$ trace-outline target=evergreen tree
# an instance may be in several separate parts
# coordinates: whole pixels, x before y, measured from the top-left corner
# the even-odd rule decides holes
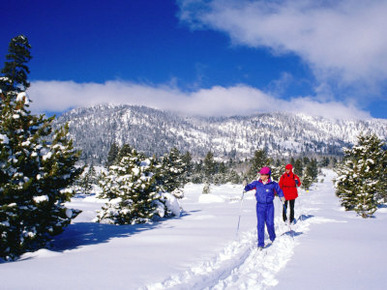
[[[301,185],[304,189],[309,190],[310,186],[316,181],[318,176],[318,172],[317,161],[314,159],[313,158],[310,162],[309,160],[304,171],[303,176],[302,185]]]
[[[310,187],[313,183],[313,181],[312,176],[305,174],[302,180],[302,182],[301,187],[308,191]]]
[[[267,154],[266,150],[258,150],[256,151],[255,151],[253,159],[250,162],[250,167],[247,173],[247,178],[250,180],[255,180],[257,177],[257,173],[261,168],[266,166],[270,166],[271,162],[271,160],[267,155]]]
[[[279,182],[280,177],[282,176],[285,170],[285,165],[281,164],[271,165],[271,173],[272,171],[271,179],[274,181]]]
[[[157,172],[157,177],[159,184],[164,191],[172,193],[179,198],[183,197],[183,193],[182,188],[186,182],[185,171],[186,173],[186,164],[183,162],[181,154],[177,148],[172,148],[170,152],[164,155],[161,161],[161,165]]]
[[[301,178],[302,176],[303,178],[303,166],[302,161],[301,159],[297,159],[294,164],[294,168],[293,172]]]
[[[204,175],[206,180],[208,180],[209,183],[213,182],[214,176],[216,172],[216,162],[215,162],[213,153],[210,151],[209,151],[204,159],[203,164]]]
[[[346,210],[354,210],[364,218],[372,216],[377,209],[377,198],[386,193],[385,181],[386,177],[386,171],[385,167],[386,161],[386,152],[383,148],[384,144],[376,135],[370,135],[366,136],[360,135],[358,138],[358,143],[350,149],[344,149],[344,161],[337,169],[338,176],[335,182],[336,192]]]
[[[97,222],[104,222],[114,224],[128,224],[143,223],[152,220],[156,213],[157,207],[158,192],[156,179],[154,174],[156,162],[153,158],[147,158],[132,148],[131,151],[119,161],[117,165],[112,165],[107,174],[102,174],[102,178],[100,183],[103,190],[102,198],[106,198],[110,201],[99,211],[97,218]]]
[[[159,165],[154,157],[149,158],[133,149],[126,145],[125,149],[127,153],[117,164],[110,167],[108,173],[103,173],[101,177],[100,184],[103,190],[102,198],[107,198],[108,202],[102,208],[98,213],[96,221],[105,223],[118,224],[118,225],[127,224],[144,223],[160,217],[166,217],[180,214],[180,207],[175,197],[168,193],[163,192],[158,185],[156,172]]]
[[[117,154],[116,153],[116,157],[112,164],[116,164],[120,162],[122,159],[122,158],[131,154],[132,154],[133,148],[128,144],[124,144],[119,150]]]
[[[112,165],[115,161],[119,153],[120,149],[118,145],[114,142],[110,147],[110,149],[108,153],[106,165],[108,167]]]
[[[82,192],[86,194],[90,194],[92,189],[93,189],[93,184],[96,184],[96,172],[92,163],[88,168],[87,173],[86,171],[84,175],[81,179],[80,182],[80,186],[82,190]]]
[[[240,184],[242,182],[242,178],[240,176],[235,170],[231,169],[229,172],[227,179],[227,181],[232,183],[235,184]]]
[[[20,254],[45,246],[52,236],[60,233],[80,211],[68,209],[63,204],[72,197],[73,192],[67,189],[83,169],[76,169],[75,164],[81,154],[73,148],[72,141],[67,138],[68,126],[62,127],[52,133],[52,122],[54,117],[46,119],[43,115],[38,116],[32,115],[28,108],[28,98],[23,90],[29,86],[26,78],[28,70],[23,61],[29,58],[24,55],[26,49],[30,47],[26,38],[22,36],[12,39],[9,50],[16,53],[6,59],[15,59],[16,64],[7,63],[2,72],[7,76],[0,79],[5,80],[2,84],[2,96],[0,124],[0,257],[7,260],[17,258]],[[21,40],[25,41],[20,49],[17,45]]]
[[[306,155],[303,159],[302,164],[303,162],[304,167],[305,167],[309,164],[310,160]]]
[[[192,174],[193,172],[192,156],[188,150],[182,157],[182,160],[185,165],[186,170],[185,174],[185,178],[188,180]]]
[[[31,84],[27,81],[27,77],[30,72],[27,63],[32,59],[30,52],[31,46],[29,43],[27,38],[23,35],[20,35],[13,38],[9,44],[8,53],[6,56],[7,61],[5,63],[4,67],[1,71],[2,76],[0,79],[0,92],[6,92],[8,97],[16,98],[16,95],[21,92],[25,92],[30,85]]]
[[[312,159],[308,164],[306,170],[306,175],[311,176],[313,182],[317,180],[318,174],[318,164],[316,159]]]
[[[330,159],[327,157],[323,157],[321,161],[320,160],[321,167],[328,167],[330,163]]]

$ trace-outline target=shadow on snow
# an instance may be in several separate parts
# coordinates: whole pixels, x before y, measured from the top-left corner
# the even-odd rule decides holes
[[[303,234],[303,232],[297,232],[293,230],[289,230],[289,231],[284,232],[281,236],[285,235],[293,237],[295,237],[299,236]]]
[[[159,228],[163,222],[171,219],[182,218],[190,215],[190,212],[183,212],[180,217],[169,218],[149,223],[130,225],[120,225],[104,224],[92,222],[82,222],[71,224],[65,228],[64,232],[54,237],[50,244],[50,250],[62,252],[62,251],[75,249],[81,246],[105,243],[114,238],[122,238],[129,237],[144,231]]]
[[[301,221],[305,221],[306,220],[314,217],[314,215],[306,215],[302,214],[302,216],[301,214],[297,220],[297,222]]]

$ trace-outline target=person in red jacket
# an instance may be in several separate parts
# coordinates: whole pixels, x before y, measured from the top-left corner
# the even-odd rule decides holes
[[[281,177],[279,183],[279,185],[283,192],[286,200],[284,204],[283,211],[283,219],[285,223],[287,220],[287,209],[289,203],[290,205],[290,223],[292,223],[294,219],[294,210],[295,200],[298,196],[297,187],[299,187],[301,184],[299,177],[292,172],[293,168],[292,164],[287,164],[285,168],[285,172]]]

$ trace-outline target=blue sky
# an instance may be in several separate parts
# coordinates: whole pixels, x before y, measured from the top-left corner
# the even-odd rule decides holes
[[[29,95],[33,102],[32,109],[43,112],[62,112],[71,108],[109,102],[143,105],[189,113],[212,115],[232,115],[271,111],[301,112],[334,117],[387,118],[387,36],[383,30],[387,8],[387,1],[356,1],[352,0],[330,1],[294,0],[290,1],[205,0],[116,0],[104,1],[96,0],[42,1],[14,0],[3,2],[0,47],[0,60],[4,60],[9,41],[14,35],[25,34],[32,45],[32,54]]]

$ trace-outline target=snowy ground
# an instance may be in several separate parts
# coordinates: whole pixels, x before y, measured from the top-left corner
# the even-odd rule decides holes
[[[276,212],[276,241],[261,252],[256,250],[256,231],[255,202],[252,191],[246,194],[242,207],[239,199],[242,193],[242,186],[226,185],[212,188],[212,194],[201,195],[202,186],[189,185],[185,188],[186,196],[181,202],[185,212],[183,216],[150,225],[124,226],[101,225],[90,221],[96,216],[95,211],[103,204],[94,197],[74,198],[69,206],[83,210],[82,214],[54,241],[53,248],[25,254],[19,261],[0,264],[0,289],[268,289],[385,289],[387,282],[385,267],[387,252],[384,247],[387,240],[387,207],[379,209],[374,218],[365,220],[341,209],[335,196],[331,180],[333,176],[332,171],[325,171],[324,182],[316,184],[308,193],[301,191],[296,203],[297,223],[290,228],[281,221],[280,211],[282,207],[279,201],[275,200]],[[240,231],[236,232],[240,213]]]

